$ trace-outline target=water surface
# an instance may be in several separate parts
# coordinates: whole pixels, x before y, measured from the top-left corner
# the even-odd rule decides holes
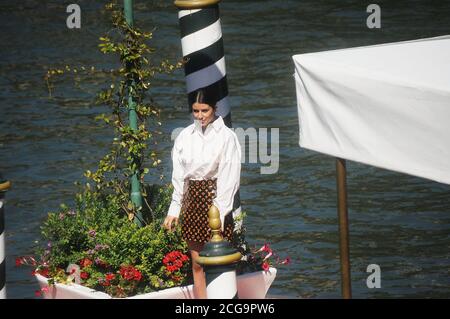
[[[340,298],[340,277],[336,204],[335,163],[333,158],[298,147],[298,122],[291,56],[295,54],[407,40],[448,34],[450,27],[450,2],[443,1],[378,1],[382,11],[382,29],[373,30],[366,27],[368,1],[311,1],[239,1],[225,0],[220,4],[233,123],[235,127],[280,128],[280,164],[278,174],[260,175],[261,162],[243,164],[241,195],[243,208],[248,212],[247,227],[249,241],[256,246],[268,241],[281,256],[289,255],[293,261],[290,266],[281,268],[269,294],[297,298]],[[109,76],[59,80],[50,99],[43,78],[48,68],[75,65],[109,69],[117,66],[116,61],[100,53],[97,48],[98,38],[110,29],[102,1],[77,1],[82,11],[82,26],[80,30],[68,30],[65,23],[67,4],[57,1],[20,0],[0,3],[0,19],[2,23],[0,72],[0,170],[14,185],[7,194],[6,215],[7,289],[9,298],[33,298],[37,285],[27,269],[14,267],[14,257],[32,253],[32,247],[39,238],[39,227],[48,212],[57,210],[60,203],[72,203],[76,190],[75,181],[81,181],[83,172],[95,168],[95,164],[107,150],[113,132],[96,122],[93,117],[106,109],[93,106],[94,93],[109,83]],[[450,187],[439,183],[355,163],[348,162],[348,190],[353,296],[357,298],[450,298]],[[186,103],[184,74],[180,69],[171,76],[160,76],[153,84],[153,97],[163,110],[162,117],[164,135],[158,146],[165,167],[153,175],[154,180],[162,173],[168,183],[170,176],[170,133],[174,128],[189,125]],[[175,61],[181,57],[177,12],[171,1],[136,1],[135,22],[144,29],[154,30],[155,59],[164,58]],[[368,289],[366,284],[368,264],[377,264],[381,267],[382,285],[381,289]]]

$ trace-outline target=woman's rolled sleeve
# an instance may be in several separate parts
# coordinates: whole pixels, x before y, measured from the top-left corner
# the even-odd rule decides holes
[[[223,230],[225,217],[230,213],[233,207],[233,200],[235,195],[239,188],[240,184],[241,158],[241,150],[239,142],[236,135],[233,132],[233,136],[229,139],[224,147],[224,151],[218,167],[217,188],[216,198],[213,200],[213,204],[219,209],[222,228]]]
[[[172,155],[173,168],[172,177],[172,184],[174,188],[172,195],[172,200],[168,212],[169,216],[179,217],[182,204],[183,193],[184,183],[184,170],[181,161],[181,157],[180,155],[181,151],[178,140],[176,140],[173,147],[171,155]]]

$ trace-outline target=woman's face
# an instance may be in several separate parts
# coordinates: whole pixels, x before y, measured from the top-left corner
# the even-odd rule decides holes
[[[212,122],[215,116],[215,109],[211,106],[207,104],[195,102],[192,106],[192,111],[195,119],[200,121],[203,129],[204,128],[208,125],[208,124]]]

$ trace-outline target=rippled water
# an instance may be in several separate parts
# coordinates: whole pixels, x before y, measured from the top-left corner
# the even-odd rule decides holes
[[[268,240],[280,255],[290,255],[293,263],[281,269],[269,293],[292,298],[340,298],[340,278],[334,158],[298,148],[298,126],[291,56],[295,54],[413,39],[448,34],[450,29],[449,1],[377,1],[382,11],[382,29],[372,31],[366,27],[366,7],[370,2],[352,0],[344,1],[237,1],[225,0],[220,4],[233,123],[235,127],[280,128],[280,166],[277,175],[260,175],[260,163],[243,165],[241,193],[243,208],[248,212],[247,229],[250,242],[256,245]],[[48,211],[57,209],[61,202],[71,203],[76,187],[73,183],[80,180],[84,170],[94,168],[97,161],[106,151],[113,132],[94,121],[94,116],[104,110],[92,106],[94,93],[109,81],[108,75],[74,81],[69,78],[59,80],[50,99],[43,78],[47,68],[69,64],[112,68],[117,62],[102,55],[96,48],[98,37],[109,29],[102,1],[76,1],[82,9],[82,27],[79,31],[66,29],[66,4],[56,1],[21,0],[0,3],[0,19],[2,23],[0,72],[0,170],[13,184],[6,206],[7,286],[9,298],[33,298],[37,285],[27,269],[14,268],[14,257],[32,253],[32,246],[39,237],[39,226]],[[450,186],[355,163],[348,162],[349,217],[353,296],[357,298],[450,297]],[[153,44],[158,48],[155,58],[179,59],[181,54],[177,12],[171,1],[135,1],[135,23],[147,29],[155,28]],[[163,109],[164,137],[158,147],[166,164],[162,173],[170,177],[170,133],[174,128],[190,124],[186,108],[184,76],[181,70],[170,76],[161,76],[153,84],[153,97]],[[381,266],[382,289],[368,289],[366,268],[370,263]]]

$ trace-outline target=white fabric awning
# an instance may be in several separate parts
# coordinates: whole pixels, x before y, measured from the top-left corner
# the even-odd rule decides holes
[[[295,75],[300,134],[300,146],[329,155],[450,184],[450,36],[441,37],[371,46],[296,55],[292,57],[295,64]]]

